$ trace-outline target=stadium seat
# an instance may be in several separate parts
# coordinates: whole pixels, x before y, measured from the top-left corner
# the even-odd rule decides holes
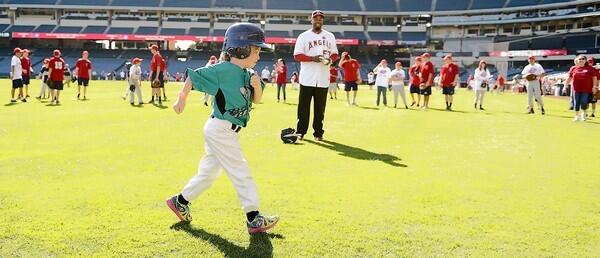
[[[8,0],[7,3],[8,4],[47,4],[52,5],[56,4],[57,0]]]
[[[596,35],[595,34],[592,34],[588,35],[584,35],[568,36],[565,40],[565,45],[567,49],[571,49],[575,50],[578,49],[582,49],[595,48],[596,39]]]
[[[210,6],[211,0],[164,0],[163,6],[166,7],[175,7],[194,8],[209,8]]]
[[[426,33],[424,32],[401,32],[401,37],[402,41],[426,41],[427,39]]]
[[[289,31],[266,31],[266,36],[269,37],[290,37],[290,35]]]
[[[487,9],[502,8],[504,5],[506,1],[504,0],[480,0],[476,1],[473,1],[473,3],[471,7],[471,9]]]
[[[187,30],[180,28],[162,28],[159,34],[162,35],[185,35],[185,31]]]
[[[389,12],[393,12],[397,10],[396,4],[394,0],[364,0],[364,3],[367,11],[374,11]]]
[[[33,32],[37,32],[46,33],[52,32],[56,26],[55,25],[41,24],[43,25],[39,25]]]
[[[362,31],[346,31],[344,32],[345,38],[352,39],[366,40],[367,38],[364,32]]]
[[[136,6],[155,7],[159,7],[160,1],[161,0],[148,0],[140,1],[122,0],[112,0],[111,5],[114,6]]]
[[[208,36],[209,34],[209,29],[207,28],[190,28],[188,33],[189,35],[202,36]]]
[[[545,38],[540,38],[532,39],[531,44],[531,49],[535,50],[554,49],[562,49],[563,47],[563,38],[561,37],[543,37]]]
[[[134,29],[135,28],[121,27],[110,27],[106,33],[109,34],[132,34]]]
[[[343,1],[343,3],[338,1],[324,0],[318,0],[317,3],[318,4],[317,9],[319,9],[325,11],[362,11],[359,3],[358,0],[349,0]]]
[[[98,34],[103,33],[105,32],[107,27],[105,26],[88,26],[80,33],[91,33]]]
[[[135,34],[142,35],[156,35],[158,31],[158,27],[149,27],[141,26],[136,30]]]
[[[454,0],[450,1],[437,1],[435,9],[437,11],[461,10],[465,10],[468,8],[470,0]]]
[[[59,26],[59,27],[55,29],[54,33],[80,33],[83,28],[82,27],[74,26]]]
[[[246,0],[242,1],[236,0],[218,0],[220,1],[215,1],[214,7],[217,8],[227,8],[246,9],[263,9],[262,6],[262,0]]]
[[[509,50],[528,50],[529,48],[529,40],[521,40],[519,41],[514,41],[509,43]]]
[[[314,7],[312,0],[267,0],[267,9],[291,10],[304,10],[311,11],[317,8]]]
[[[432,0],[421,0],[417,1],[411,0],[399,0],[399,5],[400,11],[404,12],[411,11],[430,11],[431,9]]]
[[[508,7],[515,7],[524,6],[535,5],[540,4],[541,0],[510,0],[507,6]]]
[[[370,38],[373,40],[397,40],[398,38],[398,33],[396,32],[369,32]]]
[[[23,25],[14,25],[5,30],[5,32],[11,33],[14,32],[31,32],[34,30],[35,26]]]
[[[109,2],[109,0],[88,0],[84,1],[76,0],[61,0],[60,3],[60,5],[81,5],[100,6],[107,6]]]

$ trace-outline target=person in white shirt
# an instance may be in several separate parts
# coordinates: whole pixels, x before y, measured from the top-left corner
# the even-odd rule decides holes
[[[296,133],[300,135],[299,139],[302,140],[308,129],[310,114],[310,103],[314,98],[313,135],[317,141],[322,141],[324,132],[323,127],[323,123],[328,91],[330,71],[330,65],[338,59],[338,51],[335,38],[333,34],[323,29],[324,13],[319,10],[312,11],[311,20],[312,28],[300,34],[295,44],[294,53],[294,59],[302,64],[299,75],[300,88],[297,115],[298,121]]]
[[[473,90],[475,94],[474,103],[475,110],[479,104],[479,110],[484,110],[483,105],[483,101],[486,90],[487,92],[487,87],[489,87],[490,80],[491,78],[491,74],[487,68],[487,64],[484,60],[480,60],[478,68],[474,71],[474,78],[472,84]]]
[[[372,90],[373,86],[375,83],[375,77],[374,73],[370,71],[367,75],[368,79],[367,77],[367,82],[369,86],[369,89]]]
[[[383,96],[383,105],[387,107],[387,92],[389,85],[389,79],[391,70],[388,66],[387,60],[382,59],[379,64],[375,67],[373,71],[376,75],[375,84],[377,88],[377,96],[376,105],[379,106],[381,96]]]
[[[526,81],[526,86],[528,98],[528,114],[534,114],[534,98],[537,100],[538,106],[541,110],[541,114],[544,115],[546,110],[544,109],[541,88],[541,83],[540,83],[543,78],[545,72],[543,68],[540,64],[536,62],[535,56],[529,56],[528,59],[529,64],[525,67],[521,73]]]
[[[405,104],[405,109],[408,109],[405,93],[404,88],[404,79],[406,78],[406,74],[404,70],[403,71],[402,63],[400,62],[396,62],[395,65],[395,69],[391,71],[389,80],[391,85],[394,97],[394,108],[397,108],[398,100],[398,96],[399,94],[402,99],[404,106]]]
[[[269,67],[265,66],[261,73],[261,78],[265,85],[270,82],[271,78],[271,73],[268,68]]]
[[[136,96],[137,94],[138,100],[138,105],[142,105],[143,103],[141,91],[141,84],[142,74],[140,66],[142,59],[136,57],[132,61],[133,65],[130,67],[129,74],[130,94],[130,103],[133,107],[134,103],[134,92]]]
[[[10,77],[12,81],[11,98],[11,103],[18,102],[15,98],[15,93],[16,89],[19,89],[19,95],[24,97],[20,100],[23,102],[27,102],[25,97],[23,94],[23,84],[22,75],[23,71],[22,70],[21,59],[20,59],[23,53],[23,50],[19,48],[15,48],[13,51],[14,54],[11,60],[11,66]]]

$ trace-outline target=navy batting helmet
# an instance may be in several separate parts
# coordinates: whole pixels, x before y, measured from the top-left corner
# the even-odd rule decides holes
[[[256,46],[268,50],[272,50],[272,45],[265,43],[265,38],[264,31],[257,25],[249,23],[235,23],[226,30],[223,47],[223,51],[235,58],[244,59],[248,57],[250,53],[250,46]]]

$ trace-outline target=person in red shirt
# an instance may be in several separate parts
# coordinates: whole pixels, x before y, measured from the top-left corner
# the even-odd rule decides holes
[[[424,100],[423,104],[422,109],[428,109],[429,99],[432,92],[433,81],[434,75],[434,67],[430,59],[430,54],[425,52],[422,56],[423,60],[423,64],[421,68],[420,77],[421,84],[420,85],[420,94],[424,96]]]
[[[358,89],[358,85],[361,81],[359,69],[360,69],[360,65],[357,60],[353,59],[347,52],[343,52],[339,63],[339,67],[343,69],[344,75],[344,81],[346,94],[347,106],[356,106],[356,98]],[[353,97],[352,102],[350,102],[350,91],[353,91]]]
[[[72,73],[77,77],[78,85],[78,90],[77,99],[80,99],[81,88],[83,85],[83,100],[87,100],[86,99],[87,86],[89,85],[89,81],[92,76],[92,64],[89,59],[89,55],[88,51],[82,51],[82,58],[78,59],[75,65],[75,69]]]
[[[63,89],[64,71],[66,66],[65,61],[61,57],[61,51],[57,49],[53,51],[53,56],[49,62],[49,79],[52,99],[51,104],[60,104],[59,97],[60,93]]]
[[[497,94],[499,94],[504,91],[504,87],[506,83],[506,81],[505,77],[501,74],[500,74],[497,79]]]
[[[335,66],[330,66],[329,70],[330,74],[329,84],[328,91],[330,95],[330,99],[334,99],[334,96],[337,101],[337,90],[338,86],[337,83],[338,71]]]
[[[598,99],[594,97],[594,94],[591,94],[589,98],[588,104],[589,103],[591,103],[592,109],[591,117],[595,117],[596,106]],[[600,70],[596,69],[594,66],[594,60],[591,56],[587,61],[589,66],[591,66],[596,71],[596,75],[597,81],[600,80]],[[598,83],[596,83],[595,87],[598,87]]]
[[[149,48],[153,56],[150,65],[150,69],[151,73],[150,77],[151,85],[153,85],[157,82],[159,82],[159,87],[152,87],[153,92],[151,101],[148,103],[154,103],[155,97],[158,101],[160,106],[161,104],[162,106],[161,91],[162,88],[163,99],[166,100],[166,94],[164,90],[164,73],[166,69],[165,61],[163,57],[159,54],[159,48],[156,44],[152,44]]]
[[[574,107],[576,115],[575,116],[574,121],[586,121],[585,110],[587,110],[587,105],[589,101],[589,95],[599,90],[596,86],[598,82],[597,75],[597,71],[587,63],[587,58],[583,54],[576,57],[576,65],[570,69],[568,78],[566,84],[568,85],[572,85],[572,91],[574,94]],[[583,109],[583,113],[579,111]]]
[[[277,62],[276,67],[276,72],[277,94],[277,102],[281,101],[280,100],[280,93],[282,90],[283,94],[283,98],[284,104],[286,101],[286,88],[285,90],[287,79],[287,68],[286,64],[284,60],[280,58]]]
[[[32,71],[31,62],[29,56],[30,51],[27,49],[23,49],[23,54],[21,58],[22,73],[22,77],[25,93],[25,98],[29,98],[30,97],[28,93],[28,86],[30,83],[30,78]]]
[[[459,67],[455,64],[454,64],[452,59],[452,55],[447,55],[443,58],[444,64],[441,69],[440,78],[440,84],[442,88],[446,103],[446,110],[451,111],[452,104],[455,88],[458,82]]]
[[[410,84],[410,93],[412,101],[411,107],[415,105],[415,103],[418,108],[420,105],[420,83],[421,85],[420,76],[420,72],[422,63],[422,59],[419,55],[415,59],[415,63],[409,68]],[[417,99],[415,102],[415,94]]]

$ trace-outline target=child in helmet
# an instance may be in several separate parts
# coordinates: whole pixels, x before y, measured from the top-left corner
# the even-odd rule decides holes
[[[254,67],[259,59],[260,49],[271,49],[270,45],[265,43],[264,32],[258,26],[248,23],[236,23],[229,27],[225,34],[225,40],[220,63],[214,65],[187,71],[188,76],[179,95],[173,107],[176,113],[182,113],[185,107],[186,100],[191,89],[204,92],[214,97],[213,111],[204,126],[205,144],[206,153],[200,162],[197,173],[187,184],[180,193],[166,200],[167,205],[178,217],[181,221],[188,222],[192,220],[188,204],[209,188],[218,177],[221,166],[226,171],[236,190],[247,218],[248,233],[264,232],[273,227],[280,219],[276,216],[267,216],[259,212],[259,200],[255,183],[250,173],[249,166],[243,155],[239,140],[240,130],[248,124],[252,103],[260,103],[264,86],[259,77],[248,69]]]

